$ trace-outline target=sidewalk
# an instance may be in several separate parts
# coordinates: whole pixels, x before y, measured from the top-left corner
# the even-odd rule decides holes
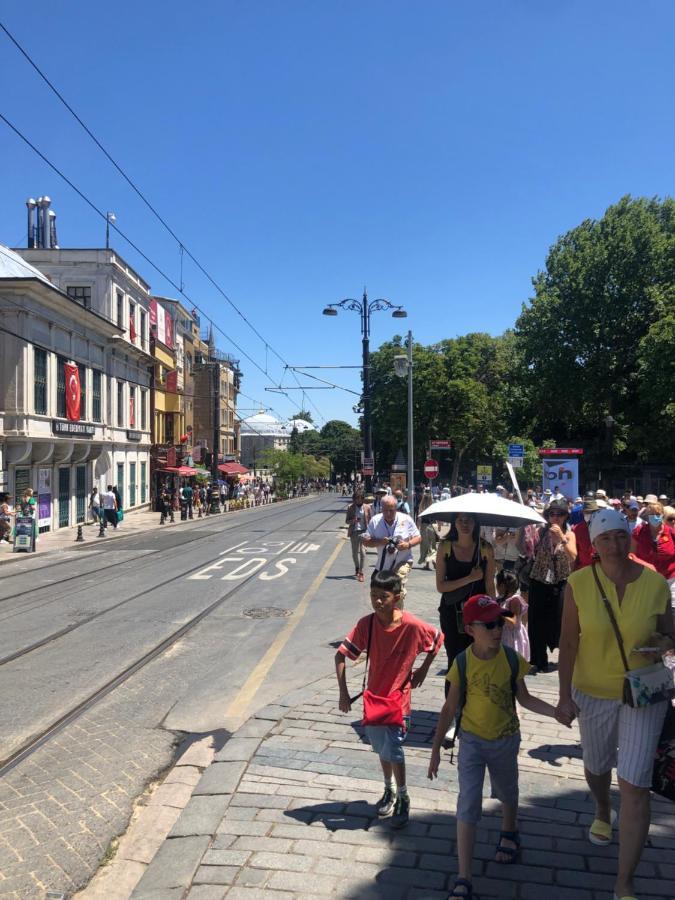
[[[357,713],[343,717],[336,708],[337,689],[332,674],[254,715],[216,754],[200,778],[189,748],[167,780],[196,783],[190,799],[157,852],[131,895],[134,900],[260,900],[309,900],[327,895],[362,900],[369,898],[445,898],[455,873],[455,836],[456,770],[445,753],[438,782],[430,783],[426,776],[431,741],[443,693],[441,665],[433,667],[427,682],[413,694],[413,720],[406,751],[411,802],[411,823],[399,833],[373,816],[373,805],[383,791],[378,761],[362,739]],[[585,837],[594,811],[583,776],[577,730],[520,710],[523,741],[520,756],[522,858],[517,865],[501,866],[493,861],[499,828],[498,803],[486,798],[475,851],[474,889],[479,898],[506,897],[527,900],[597,900],[611,897],[617,842],[606,848],[592,846]],[[644,853],[636,887],[641,898],[672,900],[675,875],[672,806],[655,798],[648,846]],[[429,621],[435,621],[436,594],[432,574],[415,569],[411,576],[408,607]],[[556,674],[527,679],[532,692],[551,701],[557,697]],[[104,896],[93,891],[96,880],[81,896]],[[350,671],[350,683],[357,684],[360,669]]]

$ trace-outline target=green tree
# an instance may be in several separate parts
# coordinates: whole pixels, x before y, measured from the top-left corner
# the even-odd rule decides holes
[[[313,424],[313,419],[312,414],[308,411],[303,409],[293,415],[293,419],[299,420],[303,420]]]
[[[649,354],[664,348],[668,326],[668,299],[672,302],[672,287],[675,282],[675,204],[671,198],[664,201],[624,197],[598,220],[588,219],[559,239],[547,255],[546,266],[533,280],[535,294],[516,322],[516,339],[532,435],[536,442],[548,436],[566,444],[571,438],[587,447],[587,463],[625,450],[634,458],[654,452],[654,428],[645,426],[653,410],[652,399],[661,410],[667,410],[668,383],[672,376],[672,367],[662,374],[649,358]],[[672,427],[662,449],[673,448]],[[608,432],[604,419],[610,414],[616,423]]]

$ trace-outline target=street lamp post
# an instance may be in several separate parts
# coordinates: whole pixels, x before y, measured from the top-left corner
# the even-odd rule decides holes
[[[361,318],[363,383],[362,401],[363,409],[363,426],[364,460],[373,460],[372,434],[371,423],[371,408],[369,364],[370,317],[372,312],[391,309],[393,318],[407,318],[407,313],[402,306],[396,306],[382,297],[369,302],[365,289],[361,300],[347,298],[335,304],[329,304],[323,309],[323,314],[329,316],[336,316],[339,308],[345,309],[359,313]],[[365,487],[367,492],[372,491],[372,475],[365,475]]]
[[[412,332],[410,330],[407,337],[407,355],[397,355],[394,359],[396,376],[408,378],[408,414],[407,418],[408,424],[407,442],[408,448],[407,452],[408,460],[408,496],[411,515],[414,516],[414,471],[413,454],[414,450],[413,441],[413,383]]]
[[[112,212],[106,212],[106,249],[109,249],[110,243],[110,223],[114,224],[116,221],[116,215]]]

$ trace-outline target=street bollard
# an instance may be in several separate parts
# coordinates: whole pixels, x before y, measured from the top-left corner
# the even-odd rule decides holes
[[[173,508],[171,509],[170,518],[170,522],[172,525],[175,521]]]
[[[77,532],[77,538],[76,536],[75,542],[84,542],[83,531],[82,525],[78,525]]]
[[[99,538],[104,537],[105,537],[105,529],[104,520],[101,518],[99,522],[99,531],[98,536]]]

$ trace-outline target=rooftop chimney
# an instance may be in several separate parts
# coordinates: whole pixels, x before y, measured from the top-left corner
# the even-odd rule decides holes
[[[37,203],[33,198],[29,198],[26,202],[27,212],[27,248],[35,248],[37,244],[36,237],[36,211]]]

